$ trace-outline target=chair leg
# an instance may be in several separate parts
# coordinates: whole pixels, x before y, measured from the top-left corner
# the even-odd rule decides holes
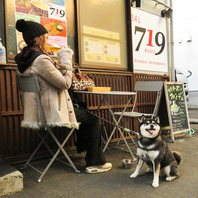
[[[81,171],[77,170],[76,166],[74,164],[71,160],[70,158],[64,149],[65,148],[63,148],[69,138],[72,134],[75,129],[72,129],[62,144],[62,146],[56,137],[50,129],[50,134],[51,134],[54,140],[57,144],[59,146],[59,150],[61,150],[69,162],[71,166],[72,168],[73,166],[73,168],[76,172],[80,172]]]
[[[128,134],[131,139],[134,145],[135,144],[136,144],[130,133],[128,133]]]
[[[104,153],[110,141],[111,140],[116,128],[115,126],[109,137],[104,148],[103,147],[103,151]]]
[[[51,154],[53,157],[54,153],[55,152],[53,152],[45,141],[43,141],[43,143]],[[41,133],[40,135],[39,131],[37,131],[38,136],[42,139],[43,139]],[[49,135],[48,133],[47,137]]]
[[[52,155],[52,156],[55,154],[51,153],[52,151],[51,150],[46,143],[45,140],[48,136],[50,134],[46,133],[46,134],[43,139],[39,132],[37,132],[38,135],[41,139],[41,141],[32,154],[29,158],[27,162],[25,164],[21,169],[25,169],[28,164],[29,166],[33,167],[29,164],[33,158],[43,143],[44,144],[45,144],[46,147],[50,149],[47,150],[49,150]]]
[[[63,143],[61,145],[60,143],[54,134],[49,128],[48,130],[49,132],[52,137],[58,146],[59,148],[56,153],[55,153],[53,157],[50,161],[45,169],[42,173],[38,180],[38,182],[41,182],[42,179],[54,161],[60,152],[61,151],[62,151],[64,155],[69,162],[71,167],[73,167],[74,170],[78,173],[80,172],[73,163],[68,155],[63,148],[65,144],[73,132],[74,130],[73,128],[65,139]]]
[[[136,161],[137,160],[134,156],[125,138],[120,128],[118,128],[118,132],[119,131],[122,138],[123,138],[124,142],[126,145],[133,159],[133,161]],[[117,121],[115,118],[116,117],[113,117],[115,124],[118,125],[118,124],[121,120],[122,116],[121,115]],[[114,127],[114,129],[112,133],[114,133],[116,127]],[[112,138],[112,135],[111,136]]]
[[[130,133],[127,132],[130,138],[134,145],[135,144],[136,144]],[[117,143],[117,147],[119,144],[121,139],[121,135]],[[121,132],[124,133],[124,132],[125,131]]]
[[[122,136],[123,139],[131,155],[133,159],[133,161],[136,161],[137,160],[134,156],[125,138],[121,130],[118,128],[119,131],[121,136]]]
[[[126,128],[129,121],[129,120],[128,118],[126,123],[121,122],[121,126],[122,125]],[[133,143],[134,145],[135,143],[135,142],[130,133],[128,132],[127,132],[129,136]],[[121,135],[117,143],[118,146],[119,144],[121,139]],[[124,134],[124,131],[123,132]]]
[[[129,120],[128,118],[126,123],[123,123],[121,120],[121,125],[122,125],[126,128],[127,125],[129,121]],[[130,134],[130,133],[127,132],[130,138],[135,145],[135,142]],[[117,147],[118,146],[121,140],[121,135],[117,143]],[[124,133],[124,131],[121,132]]]
[[[121,135],[117,143],[117,147],[119,144],[121,139]],[[124,124],[124,127],[126,127],[126,124]],[[123,125],[122,121],[121,124],[122,125]],[[127,121],[127,123],[128,123],[128,122]],[[124,134],[124,131],[123,132]]]

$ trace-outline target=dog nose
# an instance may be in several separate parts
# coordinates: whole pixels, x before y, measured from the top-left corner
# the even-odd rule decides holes
[[[150,124],[150,128],[153,129],[154,127],[153,123],[151,126]]]

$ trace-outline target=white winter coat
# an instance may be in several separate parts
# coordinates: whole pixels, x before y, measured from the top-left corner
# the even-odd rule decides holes
[[[52,127],[58,126],[59,127],[79,128],[79,124],[76,119],[71,98],[70,97],[67,90],[70,88],[72,80],[72,60],[73,50],[66,48],[68,49],[63,49],[59,50],[60,63],[66,66],[67,70],[66,74],[61,74],[66,71],[61,72],[56,68],[52,59],[48,55],[43,54],[39,56],[35,59],[30,67],[22,74],[21,73],[18,75],[27,76],[36,76],[38,79],[40,90],[41,101],[44,111],[47,122],[48,125]],[[24,93],[24,119],[21,124],[22,127],[26,127],[39,129],[42,125],[41,118],[38,110],[38,106],[35,94],[33,93]]]

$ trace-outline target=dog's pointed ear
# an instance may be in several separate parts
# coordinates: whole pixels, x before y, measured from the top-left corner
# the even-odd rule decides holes
[[[138,119],[139,123],[141,123],[147,118],[143,115],[139,118]]]
[[[160,119],[159,116],[156,116],[155,119],[158,124],[160,123]]]

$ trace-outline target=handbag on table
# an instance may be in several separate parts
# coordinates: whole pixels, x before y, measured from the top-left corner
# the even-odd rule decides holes
[[[76,62],[74,65],[75,72],[74,70],[74,73],[72,75],[72,83],[71,88],[74,90],[82,91],[87,90],[88,87],[95,87],[95,83],[91,77],[89,73],[81,73],[80,68]]]

